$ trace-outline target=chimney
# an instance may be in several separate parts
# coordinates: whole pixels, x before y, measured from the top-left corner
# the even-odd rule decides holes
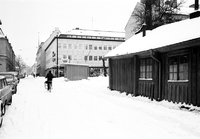
[[[146,36],[146,28],[147,26],[145,22],[142,26],[142,33],[143,31],[142,35],[143,37]]]
[[[200,16],[200,11],[196,11],[190,14],[190,19],[192,19]],[[194,8],[196,10],[200,9],[199,8],[199,0],[195,0],[195,4],[188,6]]]
[[[195,8],[194,6],[195,10],[197,10],[199,9],[199,0],[195,0]]]

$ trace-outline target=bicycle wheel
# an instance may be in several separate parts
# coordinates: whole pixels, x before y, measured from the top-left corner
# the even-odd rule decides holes
[[[52,84],[53,83],[49,82],[49,89],[50,93],[52,89]]]

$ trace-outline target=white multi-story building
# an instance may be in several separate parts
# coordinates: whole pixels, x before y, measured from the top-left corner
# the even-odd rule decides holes
[[[46,52],[45,50],[50,44],[55,37],[60,34],[60,32],[58,28],[55,28],[55,29],[46,41],[41,43],[38,47],[38,49],[36,55],[36,60],[37,64],[36,69],[36,74],[41,76],[45,76],[46,74]]]
[[[45,48],[46,58],[46,71],[51,70],[52,70],[55,75],[56,75],[57,67],[59,67],[59,73],[61,72],[63,68],[62,64],[67,63],[87,64],[89,67],[98,68],[102,68],[103,64],[102,60],[103,56],[116,47],[125,41],[125,33],[123,32],[104,31],[96,30],[89,30],[76,28],[66,33],[61,33],[54,37],[47,47]],[[108,66],[108,62],[106,61],[104,66]]]

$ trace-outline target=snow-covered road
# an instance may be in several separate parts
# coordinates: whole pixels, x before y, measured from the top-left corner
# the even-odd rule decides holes
[[[65,82],[63,78],[54,79],[52,92],[50,93],[44,89],[44,78],[40,77],[35,78],[29,77],[21,80],[18,86],[18,90],[17,94],[13,96],[13,102],[11,106],[7,107],[7,111],[4,117],[3,125],[0,131],[0,139],[82,139],[145,139],[149,138],[158,139],[163,138],[186,139],[200,139],[200,112],[189,112],[178,109],[179,104],[172,104],[164,101],[160,102],[151,101],[146,98],[126,96],[125,93],[120,93],[116,91],[110,91],[108,88],[108,78],[106,77],[89,78],[88,80],[74,81]]]

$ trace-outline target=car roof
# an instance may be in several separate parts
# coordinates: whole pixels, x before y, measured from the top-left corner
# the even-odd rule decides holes
[[[0,80],[6,78],[4,76],[0,76]]]
[[[0,72],[0,75],[7,75],[11,74],[12,75],[16,75],[12,72]]]
[[[18,75],[18,72],[16,71],[8,71],[9,73],[13,73],[14,75]]]

